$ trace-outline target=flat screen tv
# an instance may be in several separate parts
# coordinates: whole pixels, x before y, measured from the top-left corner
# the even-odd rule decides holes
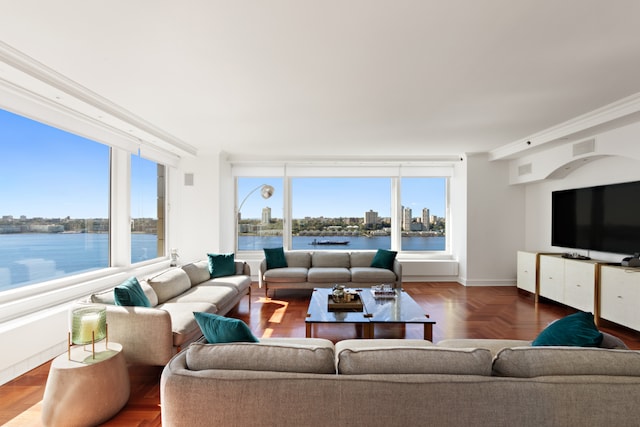
[[[623,254],[631,254],[640,252],[640,181],[558,191],[552,192],[552,246],[608,252]]]

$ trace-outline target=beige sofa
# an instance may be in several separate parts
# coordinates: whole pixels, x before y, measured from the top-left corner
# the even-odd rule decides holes
[[[244,296],[251,294],[251,282],[249,265],[241,261],[235,261],[236,274],[231,276],[211,278],[207,259],[179,267],[171,268],[139,282],[153,307],[135,307],[115,306],[113,289],[90,296],[92,302],[106,304],[109,339],[123,345],[125,357],[129,364],[135,364],[163,366],[181,349],[202,337],[202,333],[193,315],[195,311],[224,315],[237,305]]]
[[[392,284],[396,287],[401,287],[402,279],[402,267],[399,261],[395,258],[392,270],[381,268],[369,267],[377,251],[366,250],[349,252],[343,251],[299,251],[285,251],[285,257],[287,261],[287,267],[267,269],[267,262],[264,258],[259,267],[259,287],[264,287],[266,296],[269,289],[292,288],[312,289],[318,287],[331,287],[337,283],[349,286],[356,286],[365,287],[378,284]]]
[[[528,341],[496,340],[448,340],[437,345],[421,340],[345,340],[335,344],[323,339],[262,339],[260,343],[208,344],[195,343],[172,359],[163,370],[160,387],[163,426],[276,426],[285,425],[308,426],[523,426],[636,426],[640,417],[640,351],[568,347],[530,347]]]

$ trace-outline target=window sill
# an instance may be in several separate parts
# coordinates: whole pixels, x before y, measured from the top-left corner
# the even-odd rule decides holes
[[[101,291],[116,286],[131,276],[142,277],[146,275],[169,267],[169,260],[165,258],[160,258],[155,260],[139,264],[126,268],[108,268],[62,278],[10,290],[0,293],[0,324],[38,311],[65,304],[87,296],[94,292]]]

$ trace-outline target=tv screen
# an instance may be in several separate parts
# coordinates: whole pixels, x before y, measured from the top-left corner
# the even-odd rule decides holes
[[[552,192],[552,245],[567,248],[583,249],[624,254],[629,254],[640,252],[640,181],[633,182],[557,191]]]

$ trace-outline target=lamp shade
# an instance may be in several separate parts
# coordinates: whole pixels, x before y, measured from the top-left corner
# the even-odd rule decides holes
[[[261,188],[261,196],[265,199],[267,199],[271,197],[274,193],[274,191],[275,191],[273,186],[267,184],[263,184]]]
[[[71,312],[71,340],[72,344],[79,345],[89,344],[96,340],[96,342],[106,338],[106,308],[102,305],[85,305],[73,308]]]

